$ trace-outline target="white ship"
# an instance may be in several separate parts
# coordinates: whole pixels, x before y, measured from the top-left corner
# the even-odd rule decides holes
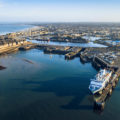
[[[109,82],[112,75],[112,71],[104,69],[100,70],[98,74],[93,78],[95,79],[91,79],[91,81],[89,87],[90,91],[94,94],[97,93],[101,93],[102,91],[106,86]]]

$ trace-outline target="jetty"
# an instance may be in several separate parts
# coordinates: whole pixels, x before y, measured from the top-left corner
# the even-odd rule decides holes
[[[107,62],[97,56],[96,55],[93,59],[92,63],[94,67],[99,69],[102,68],[106,68],[112,71],[112,77],[111,75],[110,81],[107,85],[103,90],[101,94],[98,96],[96,98],[94,94],[94,100],[93,98],[94,104],[94,109],[97,110],[104,110],[105,106],[105,103],[107,99],[107,97],[112,95],[112,92],[115,88],[119,80],[120,72],[120,67],[118,66],[108,64]]]

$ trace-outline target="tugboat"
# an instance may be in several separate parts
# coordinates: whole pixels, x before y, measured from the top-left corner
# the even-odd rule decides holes
[[[89,89],[92,93],[93,95],[98,93],[101,94],[102,94],[103,89],[105,88],[110,81],[110,79],[112,75],[112,71],[105,69],[101,69],[98,73],[94,78],[93,80],[92,78],[89,86]]]

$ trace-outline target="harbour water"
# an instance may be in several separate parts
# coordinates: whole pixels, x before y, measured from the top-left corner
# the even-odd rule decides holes
[[[76,58],[70,61],[65,60],[63,55],[55,55],[45,54],[41,50],[33,49],[28,51],[21,51],[4,56],[0,56],[0,65],[6,66],[6,69],[0,71],[0,120],[83,120],[81,119],[88,120],[104,120],[108,119],[111,120],[116,119],[114,120],[119,120],[120,116],[119,112],[120,110],[119,93],[120,95],[120,82],[116,87],[111,97],[107,100],[106,104],[105,109],[101,114],[93,110],[93,104],[92,97],[89,92],[88,87],[91,79],[96,75],[97,71],[92,67],[91,63],[83,64],[80,62],[80,58]],[[31,60],[33,62],[27,62]]]
[[[105,120],[107,119],[112,120],[114,119],[119,120],[120,114],[119,116],[120,106],[119,98],[120,88],[120,83],[113,93],[111,98],[107,100],[106,106],[104,111],[100,114],[93,111],[93,104],[92,97],[89,93],[88,87],[90,80],[97,72],[90,63],[84,64],[81,63],[79,57],[71,61],[66,61],[63,55],[50,55],[44,54],[41,50],[33,49],[28,51],[19,52],[6,56],[0,57],[0,64],[4,65],[7,69],[0,71],[0,116],[1,120],[34,120],[32,119],[39,120],[67,120],[65,119],[74,120],[78,120],[82,119],[89,120]],[[25,61],[25,59],[32,61],[32,63]]]

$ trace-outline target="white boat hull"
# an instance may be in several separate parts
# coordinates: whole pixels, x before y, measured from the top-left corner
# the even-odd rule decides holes
[[[93,94],[100,93],[102,90],[103,92],[103,90],[107,85],[110,81],[110,80],[112,73],[112,72],[107,73],[106,71],[106,74],[103,74],[105,75],[100,78],[99,76],[99,80],[96,76],[96,79],[92,79],[90,84],[89,89],[92,93]]]

